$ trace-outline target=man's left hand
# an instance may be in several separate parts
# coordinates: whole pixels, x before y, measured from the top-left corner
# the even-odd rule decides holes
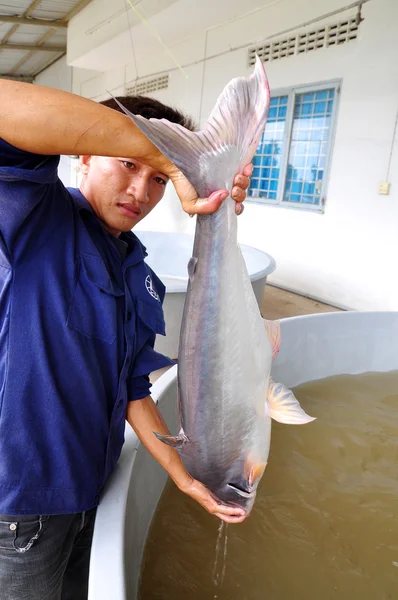
[[[236,207],[235,211],[237,215],[241,215],[244,209],[243,202],[246,197],[246,191],[250,184],[250,178],[252,174],[253,167],[251,163],[244,168],[243,174],[237,174],[234,180],[233,185],[231,196],[236,202]]]

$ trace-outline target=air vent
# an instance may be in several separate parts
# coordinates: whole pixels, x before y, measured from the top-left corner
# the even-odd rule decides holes
[[[302,34],[298,35],[298,42],[297,53],[299,54],[312,51],[318,49],[325,47],[326,28],[322,28],[316,31],[312,31]]]
[[[328,26],[326,45],[329,46],[342,44],[357,38],[359,25],[356,18],[353,18],[346,21],[341,22],[337,24]]]
[[[164,76],[144,81],[138,81],[131,85],[126,88],[126,95],[131,96],[149,94],[156,91],[163,89],[168,89],[169,75]]]
[[[304,33],[282,39],[269,43],[250,48],[248,52],[248,60],[249,66],[255,65],[255,56],[256,54],[265,62],[281,59],[286,57],[310,52],[319,49],[343,44],[356,39],[358,34],[359,25],[356,18],[352,18],[317,29],[310,30]]]

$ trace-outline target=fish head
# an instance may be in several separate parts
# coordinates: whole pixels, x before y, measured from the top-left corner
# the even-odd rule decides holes
[[[254,462],[247,459],[246,461],[238,461],[228,469],[228,477],[224,478],[221,486],[214,491],[217,497],[225,504],[239,507],[244,509],[247,515],[250,513],[253,507],[259,482],[264,472],[267,463],[259,461]]]

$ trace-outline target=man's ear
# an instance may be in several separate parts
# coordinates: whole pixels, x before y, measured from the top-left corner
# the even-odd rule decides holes
[[[80,155],[79,158],[79,163],[80,173],[84,175],[87,175],[89,171],[92,156],[90,155]]]

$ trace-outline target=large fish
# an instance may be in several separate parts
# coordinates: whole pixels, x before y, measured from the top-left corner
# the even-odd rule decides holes
[[[253,505],[257,487],[268,459],[272,418],[285,423],[307,423],[313,419],[304,412],[291,392],[281,384],[275,384],[270,378],[272,358],[278,352],[279,336],[278,324],[263,322],[237,240],[237,220],[234,201],[228,197],[216,213],[197,217],[193,255],[188,264],[189,281],[182,323],[178,360],[178,379],[180,431],[176,437],[158,435],[159,439],[177,448],[188,471],[193,477],[206,485],[222,502],[243,507],[249,513]],[[270,96],[268,82],[262,62],[257,58],[254,72],[250,77],[233,79],[224,89],[203,130],[193,133],[178,125],[162,120],[144,118],[127,113],[148,138],[177,166],[192,184],[200,197],[208,197],[212,192],[223,188],[231,190],[233,179],[251,160],[260,140],[266,122]]]

